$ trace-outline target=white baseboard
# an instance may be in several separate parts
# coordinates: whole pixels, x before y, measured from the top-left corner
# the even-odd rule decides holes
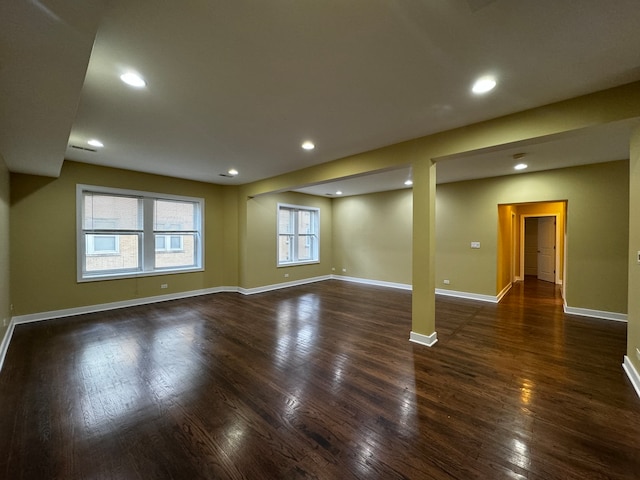
[[[226,286],[197,290],[157,296],[140,298],[122,301],[57,310],[17,316],[13,318],[14,324],[20,324],[78,315],[134,306],[149,304],[178,299],[223,292],[236,292],[246,295],[261,293],[285,288],[333,279],[337,279],[380,286],[395,288],[411,289],[411,285],[398,284],[390,282],[386,282],[331,275],[326,275],[252,288],[245,288]]]
[[[260,293],[302,285],[312,283],[328,280],[333,277],[330,275],[324,275],[326,276],[321,276],[298,280],[258,287],[252,288],[238,288],[237,291],[244,295],[250,295]]]
[[[511,282],[506,286],[505,286],[501,292],[497,295],[496,300],[498,302],[509,292],[512,287],[512,283]]]
[[[331,275],[332,279],[345,281],[355,283],[392,288],[407,290],[412,291],[412,284],[406,284],[391,282],[375,280],[366,279],[355,277],[346,276],[340,275]]]
[[[43,321],[72,316],[156,303],[179,299],[224,292],[232,292],[248,295],[280,289],[338,278],[343,280],[395,288],[411,289],[411,285],[396,284],[388,282],[373,281],[339,276],[327,275],[248,289],[231,286],[224,286],[156,296],[71,308],[16,316],[11,319],[9,326],[0,344],[0,370],[1,370],[16,325]]]
[[[434,292],[438,295],[448,296],[466,299],[475,300],[493,303],[498,303],[499,301],[498,296],[492,296],[488,295],[465,292],[443,289],[436,288]]]
[[[213,288],[189,291],[150,297],[138,298],[129,300],[92,305],[24,315],[15,316],[12,320],[16,325],[58,318],[85,314],[111,310],[128,307],[155,303],[216,293],[225,292],[238,292],[238,287],[216,287]]]
[[[565,302],[563,307],[564,313],[600,319],[610,320],[623,322],[627,322],[628,318],[627,314],[612,312],[595,310],[573,307],[569,307]]]
[[[640,375],[626,354],[622,365],[638,396],[640,398]]]
[[[248,289],[230,286],[225,286],[129,300],[23,315],[13,317],[0,345],[0,369],[1,369],[16,325],[90,313],[155,303],[172,300],[223,292],[235,292],[248,295],[333,279],[362,284],[407,290],[412,290],[412,285],[337,275],[326,275]],[[512,288],[510,284],[496,296],[486,295],[442,289],[436,289],[435,294],[493,303],[497,303]],[[610,320],[627,322],[627,314],[568,307],[565,302],[564,309],[565,313]],[[437,332],[427,335],[411,332],[409,341],[428,346],[433,346],[437,341]],[[630,361],[625,357],[624,368],[640,397],[640,377]]]
[[[426,346],[430,347],[434,345],[437,341],[437,332],[434,331],[431,335],[425,335],[411,331],[409,341],[420,344]]]
[[[9,346],[13,333],[15,325],[14,319],[12,318],[7,329],[0,345],[0,372],[2,368],[4,363],[4,362]]]

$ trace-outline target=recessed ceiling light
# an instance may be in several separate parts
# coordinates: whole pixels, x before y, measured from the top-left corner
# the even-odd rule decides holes
[[[228,169],[228,174],[232,176],[236,176],[240,173],[235,169],[230,169],[229,171]]]
[[[104,147],[104,144],[100,141],[96,139],[90,139],[87,143],[92,146],[97,147]]]
[[[473,93],[478,94],[483,94],[493,90],[497,83],[494,77],[489,76],[485,76],[478,79],[474,84],[472,88]]]
[[[343,192],[339,190],[340,191],[336,191],[336,195],[342,195]]]
[[[527,164],[521,163],[514,166],[515,171],[516,170],[522,170],[527,168],[528,166]]]
[[[413,184],[412,180],[409,179],[405,181],[404,184],[404,185],[409,186],[413,185]]]
[[[123,82],[129,85],[137,88],[141,88],[146,86],[146,82],[141,76],[137,74],[132,72],[127,73],[123,74],[119,77]]]
[[[308,150],[313,150],[315,147],[314,143],[310,141],[306,141],[301,145],[303,149]]]

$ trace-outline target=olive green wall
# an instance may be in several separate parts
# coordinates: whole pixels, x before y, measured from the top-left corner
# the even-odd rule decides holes
[[[223,238],[222,258],[223,272],[224,273],[223,280],[225,286],[230,287],[236,287],[240,284],[239,275],[239,214],[238,205],[239,199],[238,188],[233,186],[222,186],[223,196],[223,226],[222,230]],[[207,263],[206,268],[210,267]]]
[[[245,200],[239,198],[236,187],[226,187],[69,162],[65,162],[61,177],[57,179],[12,174],[12,208],[11,234],[14,244],[11,282],[16,315],[21,315],[224,286],[254,288],[334,274],[401,284],[412,284],[412,193],[410,189],[335,199],[292,193],[268,194]],[[505,260],[499,262],[499,240],[508,241],[508,232],[499,228],[497,204],[569,199],[569,268],[574,281],[568,285],[567,304],[572,307],[626,313],[626,257],[628,209],[628,180],[627,161],[612,163],[441,185],[437,185],[436,218],[436,287],[493,296],[499,293],[509,273]],[[202,197],[206,199],[206,272],[81,283],[76,283],[75,246],[75,187],[79,183]],[[278,202],[317,207],[321,209],[321,262],[317,264],[276,268],[276,207]],[[245,279],[240,283],[238,244],[240,228],[237,204],[241,201],[247,201]],[[481,241],[480,250],[469,249],[470,241]],[[7,319],[8,299],[0,304]],[[160,289],[160,283],[168,283],[169,289]],[[42,248],[41,238],[46,238],[47,248]],[[446,278],[452,282],[447,286],[441,282]],[[9,177],[4,167],[5,184]]]
[[[497,191],[491,181],[482,180],[436,185],[436,258],[435,281],[437,288],[492,296],[496,296],[498,233],[498,217],[497,204],[506,202],[496,202]],[[481,249],[471,249],[470,245],[471,241],[480,242]],[[451,283],[445,284],[445,279]]]
[[[331,274],[332,258],[332,215],[331,200],[323,197],[313,196],[292,192],[261,195],[247,200],[246,219],[245,229],[246,233],[242,280],[241,287],[247,289],[274,285],[294,281],[323,276]],[[282,267],[277,267],[277,203],[282,203],[310,207],[320,208],[320,263]]]
[[[567,200],[567,271],[566,302],[569,307],[620,313],[627,313],[627,278],[629,219],[629,161],[620,161],[487,179],[438,185],[436,207],[436,285],[440,288],[496,296],[496,290],[498,231],[497,205],[544,201]],[[470,249],[470,241],[481,241],[481,249]],[[447,287],[443,283],[444,278],[452,282]]]
[[[3,158],[0,155],[0,340],[4,338],[11,316],[10,261],[10,175]]]
[[[209,184],[65,161],[60,177],[56,179],[11,173],[11,240],[13,247],[11,257],[11,290],[15,316],[43,312],[212,288],[229,284],[237,285],[237,269],[233,264],[237,256],[236,235],[232,231],[225,237],[225,226],[235,225],[234,198],[222,187]],[[76,283],[76,183],[170,194],[205,198],[205,271],[198,272]],[[159,288],[162,283],[169,285],[166,289]]]
[[[627,257],[628,275],[628,318],[627,341],[627,357],[640,374],[640,359],[637,352],[640,347],[640,263],[637,258],[640,251],[640,127],[637,127],[631,138],[630,159],[630,176],[629,180],[630,188],[629,205],[630,203],[629,220],[630,229],[629,234],[629,248]],[[640,388],[637,384],[636,389]]]
[[[373,194],[333,199],[333,262],[335,269],[334,274],[373,280],[411,285],[412,281],[411,266],[412,234],[412,206],[413,200],[411,188]]]

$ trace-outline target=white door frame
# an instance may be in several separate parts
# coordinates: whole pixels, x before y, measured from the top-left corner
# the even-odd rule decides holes
[[[555,214],[550,214],[521,214],[520,231],[520,276],[523,281],[524,279],[524,257],[525,235],[525,218],[534,217],[555,217],[556,228],[555,229],[555,265],[554,284],[562,284],[559,277],[560,253],[558,246],[561,244],[560,229],[558,226],[558,219],[559,215]]]
[[[511,211],[511,256],[510,277],[510,281],[512,285],[514,283],[519,280],[516,271],[517,249],[516,251],[517,239],[517,220],[515,212]]]

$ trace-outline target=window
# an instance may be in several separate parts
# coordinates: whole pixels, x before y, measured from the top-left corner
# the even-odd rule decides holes
[[[115,255],[119,254],[119,237],[116,235],[88,235],[86,238],[86,253],[89,255]]]
[[[130,276],[199,270],[203,269],[203,222],[204,200],[196,198],[165,195],[81,185],[77,185],[78,282],[108,278],[121,278]]]
[[[319,262],[319,209],[306,207],[278,204],[278,266],[283,266],[306,263]]]
[[[169,235],[156,235],[155,240],[155,246],[156,252],[176,251],[184,249],[183,245],[183,239],[181,236]]]

